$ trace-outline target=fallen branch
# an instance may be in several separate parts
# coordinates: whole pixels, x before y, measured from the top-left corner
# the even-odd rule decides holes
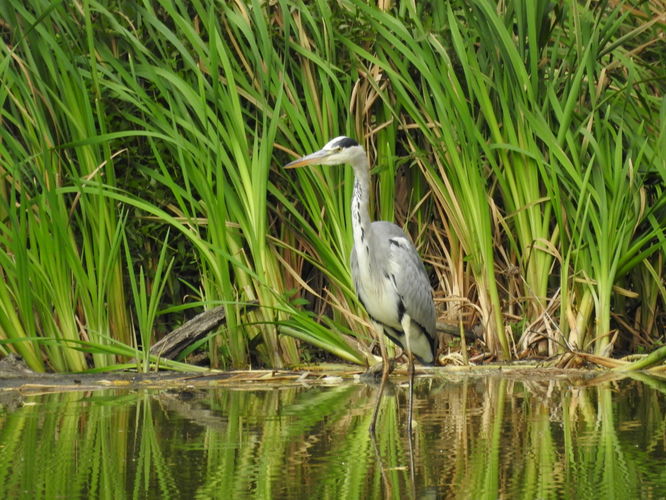
[[[186,348],[196,342],[204,338],[208,333],[222,324],[226,318],[226,313],[225,306],[220,306],[201,313],[166,335],[151,347],[150,353],[157,356],[168,359],[174,359]],[[246,312],[256,309],[259,303],[255,301],[246,305]]]

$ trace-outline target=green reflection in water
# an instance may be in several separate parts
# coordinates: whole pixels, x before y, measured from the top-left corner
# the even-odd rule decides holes
[[[666,400],[663,382],[651,379],[593,383],[580,380],[520,380],[497,377],[458,377],[417,379],[415,397],[415,431],[410,444],[405,433],[405,386],[393,387],[384,399],[375,443],[368,434],[375,388],[352,383],[335,386],[247,386],[243,390],[226,388],[196,389],[180,391],[122,391],[74,392],[22,396],[15,392],[0,393],[0,490],[9,498],[282,498],[666,498]]]

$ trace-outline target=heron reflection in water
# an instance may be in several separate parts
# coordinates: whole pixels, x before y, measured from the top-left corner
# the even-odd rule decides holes
[[[435,364],[437,350],[436,321],[431,285],[423,264],[411,240],[398,225],[385,221],[370,221],[368,205],[370,184],[369,162],[365,150],[353,139],[342,136],[331,140],[320,150],[287,164],[284,168],[294,168],[309,165],[331,165],[350,164],[354,170],[355,178],[351,209],[354,246],[351,253],[351,271],[357,294],[368,314],[379,339],[382,357],[382,377],[370,429],[373,435],[383,390],[389,375],[390,367],[382,333],[403,349],[408,359],[409,388],[408,428],[411,432],[414,367],[414,356],[423,364]]]

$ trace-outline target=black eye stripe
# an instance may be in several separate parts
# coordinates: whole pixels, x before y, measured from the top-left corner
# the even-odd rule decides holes
[[[359,145],[358,144],[354,139],[347,137],[341,137],[335,144],[335,146],[341,149],[350,147],[355,146]]]

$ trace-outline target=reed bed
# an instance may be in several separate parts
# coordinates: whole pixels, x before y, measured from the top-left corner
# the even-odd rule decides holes
[[[403,224],[424,257],[432,277],[440,321],[481,332],[475,349],[505,360],[534,355],[556,356],[573,350],[602,355],[651,351],[663,344],[666,199],[665,5],[662,0],[633,4],[617,1],[588,2],[506,1],[395,2],[299,0],[211,2],[177,0],[52,2],[7,0],[0,7],[0,353],[18,352],[33,370],[79,371],[132,367],[146,371],[157,365],[148,352],[154,340],[203,308],[226,305],[228,323],[185,352],[179,361],[204,352],[212,367],[287,366],[332,356],[363,365],[373,354],[372,336],[353,290],[347,260],[352,245],[348,209],[353,180],[350,169],[321,168],[285,173],[282,164],[344,133],[364,143],[374,165],[374,216]],[[245,304],[256,301],[261,307],[246,314]]]

